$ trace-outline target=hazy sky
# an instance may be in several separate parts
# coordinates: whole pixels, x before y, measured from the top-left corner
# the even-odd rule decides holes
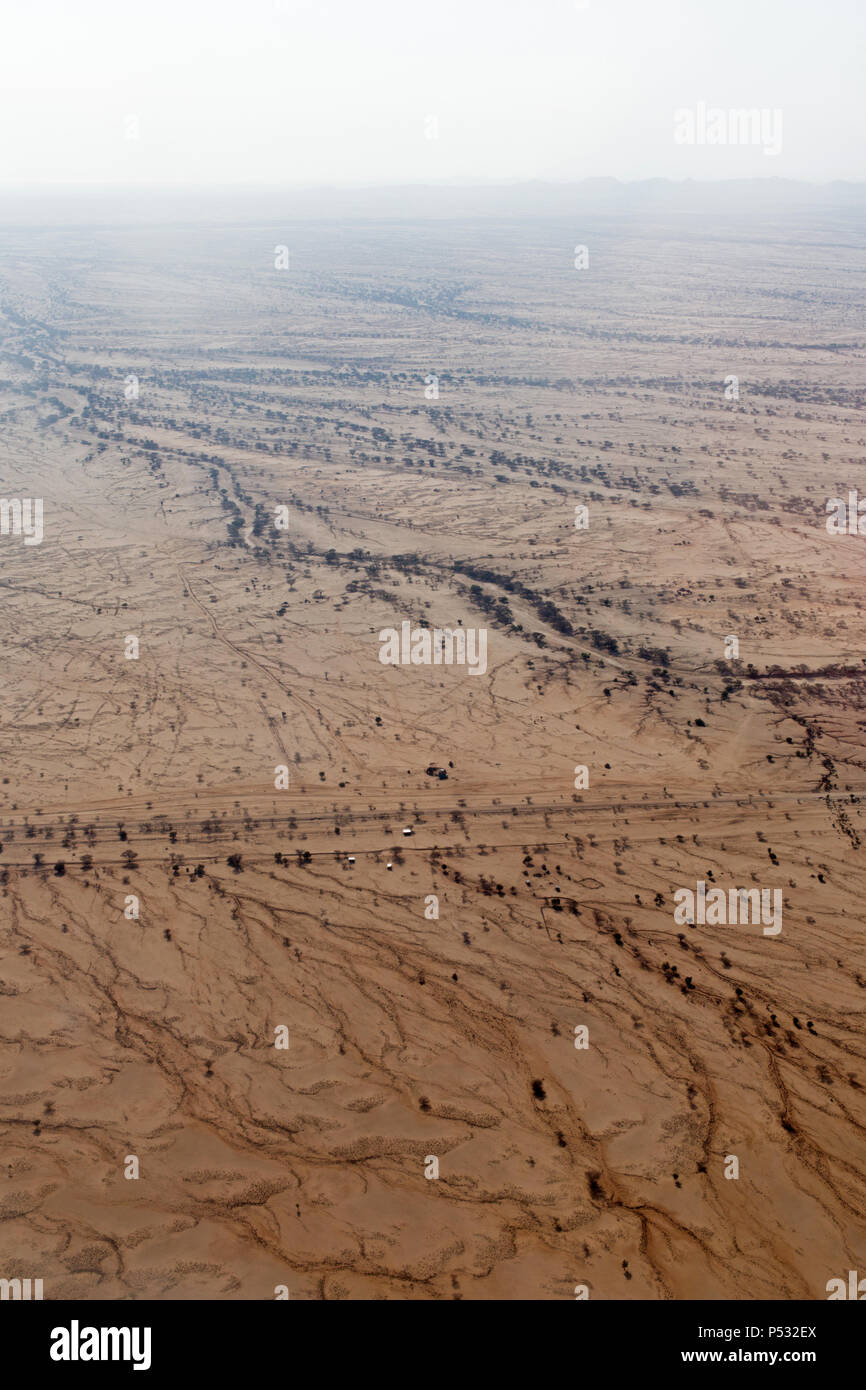
[[[364,184],[466,180],[684,177],[705,178],[776,176],[816,180],[865,178],[866,0],[572,0],[268,0],[0,0],[0,184]],[[723,110],[746,107],[781,111],[781,153],[766,155],[762,144],[675,143],[673,111],[703,104]]]

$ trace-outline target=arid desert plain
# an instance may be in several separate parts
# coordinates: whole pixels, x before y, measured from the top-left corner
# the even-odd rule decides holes
[[[866,264],[861,224],[847,205],[708,210],[648,202],[559,215],[0,226],[0,599],[2,606],[0,833],[0,1276],[43,1280],[45,1298],[221,1300],[826,1299],[828,1281],[866,1270],[866,820],[866,542],[856,526],[856,488],[866,496],[863,406]],[[832,498],[854,507],[854,528],[827,529]],[[390,632],[409,636],[408,661],[385,662]],[[724,906],[773,902],[772,918]]]

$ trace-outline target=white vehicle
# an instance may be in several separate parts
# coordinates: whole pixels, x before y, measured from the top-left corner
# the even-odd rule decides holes
[[[412,828],[404,828],[402,832],[404,836],[411,836],[414,832]]]

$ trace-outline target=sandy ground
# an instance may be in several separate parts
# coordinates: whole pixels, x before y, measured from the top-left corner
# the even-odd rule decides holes
[[[729,220],[530,222],[1,231],[0,494],[45,500],[42,544],[0,535],[3,638],[0,896],[0,1276],[43,1278],[47,1298],[290,1298],[481,1299],[643,1298],[824,1298],[827,1280],[866,1268],[864,994],[864,538],[827,534],[824,503],[862,482],[863,254],[848,223]],[[379,632],[404,623],[487,630],[487,668],[381,664]],[[697,885],[782,890],[783,925],[676,923],[674,893]],[[574,270],[574,241],[590,245],[590,270]],[[291,270],[274,269],[274,245],[291,244]]]

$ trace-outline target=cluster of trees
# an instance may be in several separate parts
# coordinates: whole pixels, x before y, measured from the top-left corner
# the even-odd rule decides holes
[[[479,585],[483,583],[498,587],[523,598],[532,605],[540,619],[565,636],[574,636],[574,628],[568,619],[549,598],[534,591],[518,579],[466,561],[452,561],[452,567],[455,572],[477,581],[470,591],[474,600],[477,592],[482,595]],[[502,603],[510,618],[510,611],[506,600],[489,600],[493,610]]]

